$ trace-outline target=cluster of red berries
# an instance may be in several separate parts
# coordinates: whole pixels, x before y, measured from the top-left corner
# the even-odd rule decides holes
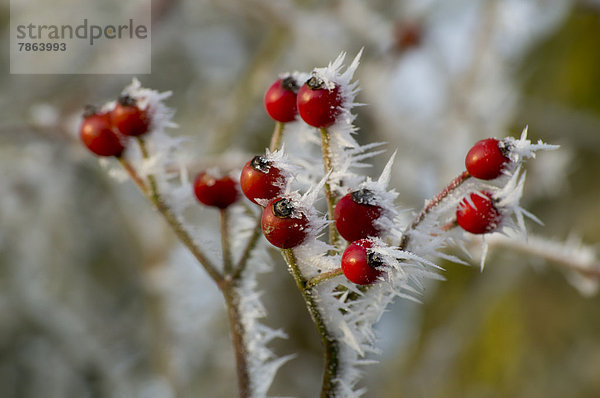
[[[99,156],[120,156],[125,148],[125,136],[140,136],[149,132],[150,118],[147,109],[141,109],[138,107],[135,99],[126,95],[120,97],[116,105],[112,111],[99,113],[95,107],[90,106],[86,108],[83,121],[80,128],[80,138],[88,149]]]
[[[492,232],[496,229],[502,219],[502,215],[494,203],[494,200],[491,193],[486,191],[482,191],[469,194],[469,198],[464,198],[459,204],[456,211],[456,220],[459,226],[468,232],[475,234],[482,234]],[[500,176],[503,172],[510,160],[508,156],[510,149],[505,143],[494,138],[489,138],[477,142],[468,152],[465,159],[465,165],[468,173],[473,177],[484,180],[491,180]]]
[[[292,248],[302,243],[308,235],[309,221],[301,208],[290,198],[281,195],[285,184],[285,175],[279,167],[262,156],[256,156],[244,166],[241,174],[240,183],[242,191],[252,202],[266,205],[262,215],[261,224],[265,238],[275,246],[281,248]],[[361,189],[346,195],[338,201],[334,213],[335,224],[338,231],[343,238],[351,242],[342,258],[342,268],[348,279],[357,284],[368,284],[376,280],[382,271],[375,269],[382,266],[381,261],[376,261],[369,250],[372,246],[372,242],[366,238],[379,236],[381,232],[377,222],[383,213],[383,208],[376,204],[377,200],[373,191]]]
[[[290,76],[275,81],[266,92],[264,99],[265,108],[270,117],[279,122],[285,123],[295,120],[297,113],[308,124],[314,127],[321,128],[327,127],[334,123],[342,104],[342,100],[338,84],[329,89],[321,78],[313,74],[300,88],[294,77]]]

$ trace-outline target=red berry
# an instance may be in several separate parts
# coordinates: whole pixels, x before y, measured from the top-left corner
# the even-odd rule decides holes
[[[276,198],[270,202],[264,210],[261,221],[262,230],[265,236],[270,243],[277,247],[285,249],[297,246],[303,242],[307,236],[308,220],[302,211],[295,208],[293,202],[287,198]]]
[[[121,133],[128,136],[139,136],[147,133],[150,123],[150,119],[148,115],[147,110],[143,110],[138,107],[134,98],[126,95],[120,97],[115,107],[111,112],[111,120],[114,127]]]
[[[457,208],[456,215],[457,223],[466,231],[475,234],[482,234],[494,231],[497,227],[502,218],[500,213],[494,205],[491,193],[483,191],[476,193],[470,193],[470,202],[465,198],[460,202]]]
[[[369,249],[373,247],[373,242],[367,239],[362,239],[351,243],[342,254],[341,264],[342,270],[347,279],[356,284],[363,285],[371,284],[384,274],[381,268],[385,266],[380,257]]]
[[[297,111],[296,97],[299,88],[294,78],[290,76],[283,79],[279,79],[273,83],[265,93],[264,102],[265,108],[270,117],[279,122],[290,122],[295,119]]]
[[[282,193],[285,179],[278,168],[272,165],[272,162],[268,161],[263,156],[255,156],[251,161],[247,162],[242,171],[240,179],[240,183],[242,191],[248,199],[255,203],[257,199],[265,199],[270,200]]]
[[[238,199],[239,195],[236,183],[231,177],[227,176],[221,178],[217,178],[205,172],[201,172],[196,178],[194,182],[194,192],[198,200],[205,205],[224,209],[231,205]]]
[[[473,177],[485,180],[491,180],[501,175],[504,167],[510,160],[507,156],[507,148],[498,140],[494,138],[489,138],[477,142],[469,151],[466,156],[465,161],[466,169]]]
[[[300,89],[297,96],[297,105],[298,111],[302,119],[308,124],[318,128],[327,127],[334,123],[336,118],[340,111],[339,107],[342,105],[342,99],[339,93],[339,88],[337,85],[332,89],[326,88],[322,80],[313,75]]]
[[[334,218],[336,227],[341,236],[345,239],[351,242],[371,236],[378,236],[380,232],[374,222],[381,216],[383,209],[379,206],[373,204],[374,200],[373,193],[365,188],[348,194],[341,198],[336,205],[334,212]]]
[[[110,120],[110,116],[106,113],[98,114],[89,108],[85,115],[80,128],[80,138],[89,150],[99,156],[120,156],[124,149],[124,146],[118,136],[113,130]]]

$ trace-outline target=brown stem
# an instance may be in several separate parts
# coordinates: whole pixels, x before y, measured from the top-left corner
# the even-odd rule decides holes
[[[330,174],[333,169],[330,144],[329,134],[326,128],[320,128],[322,147],[322,151],[324,170],[326,175]],[[335,195],[332,191],[329,181],[329,176],[327,176],[327,180],[324,185],[324,189],[327,201],[328,211],[328,220],[334,220],[334,211],[336,203],[336,199]],[[341,244],[339,235],[334,223],[329,223],[329,243],[339,249],[341,248]]]
[[[239,305],[239,296],[233,284],[228,284],[221,289],[227,306],[230,329],[232,336],[232,341],[235,355],[239,394],[239,398],[246,398],[251,396],[250,379],[247,360],[248,354],[246,348],[244,337],[244,329],[241,323],[241,317]]]
[[[148,194],[148,188],[145,182],[139,175],[129,162],[125,161],[121,156],[117,157],[117,158],[120,163],[134,183],[138,186],[141,191],[146,195]]]
[[[292,249],[283,249],[282,254],[288,265],[291,273],[304,299],[312,319],[320,336],[324,351],[325,362],[321,393],[321,398],[335,397],[337,389],[337,374],[339,370],[339,351],[338,344],[327,328],[323,316],[319,310],[316,299],[313,295],[314,292],[312,288],[308,287],[307,282],[300,272]]]
[[[455,178],[439,193],[431,200],[427,204],[421,211],[404,233],[399,246],[403,251],[407,246],[410,239],[410,232],[416,229],[429,213],[435,207],[445,198],[458,187],[468,179],[470,178],[470,174],[466,171],[463,171],[460,175]]]
[[[232,256],[230,245],[230,239],[228,227],[228,213],[226,209],[219,209],[220,218],[221,234],[221,239],[223,262],[224,274],[231,274],[233,265]]]
[[[144,188],[145,184],[140,185],[141,179],[132,179],[140,188],[140,189],[164,218],[183,245],[187,247],[197,260],[203,267],[212,279],[221,287],[223,280],[222,276],[200,247],[196,245],[192,238],[179,221],[168,205],[165,204],[158,190],[156,181],[153,175],[147,175],[149,189]],[[143,138],[137,137],[143,157],[147,160],[148,154]],[[126,170],[133,169],[129,163],[125,159],[120,159]]]

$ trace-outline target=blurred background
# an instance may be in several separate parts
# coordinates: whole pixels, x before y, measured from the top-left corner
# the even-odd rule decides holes
[[[559,151],[543,153],[529,163],[523,205],[544,221],[544,227],[529,223],[530,233],[569,243],[564,252],[580,246],[593,266],[600,241],[600,1],[594,0],[470,0],[384,1],[152,0],[152,74],[138,76],[144,86],[174,93],[167,103],[176,110],[177,129],[170,133],[189,137],[184,149],[192,156],[191,173],[213,164],[239,169],[251,155],[265,150],[274,125],[262,108],[262,95],[279,73],[324,66],[344,50],[350,57],[365,48],[357,74],[361,87],[358,112],[359,142],[386,141],[389,149],[368,172],[376,176],[391,153],[399,149],[393,179],[402,207],[415,210],[463,169],[464,154],[477,139],[518,135],[527,124],[531,139],[562,145]],[[235,370],[224,305],[218,292],[130,182],[119,183],[78,141],[77,132],[83,105],[114,99],[133,75],[9,75],[7,51],[1,53],[0,101],[0,397],[235,397]],[[479,270],[476,244],[472,267],[444,263],[446,282],[427,285],[421,304],[397,301],[378,326],[383,354],[380,363],[366,368],[366,397],[600,397],[600,300],[595,293],[597,280],[571,273],[561,264],[500,244],[492,245],[484,273]],[[320,389],[321,351],[318,337],[278,253],[273,250],[274,270],[260,279],[268,312],[267,325],[284,330],[290,337],[271,344],[277,355],[298,354],[281,368],[269,393],[273,396],[315,397]],[[9,5],[0,5],[0,40],[8,49]],[[209,230],[217,225],[217,215],[207,210],[200,227]],[[122,58],[123,54],[82,54],[83,64],[97,62],[97,56]]]

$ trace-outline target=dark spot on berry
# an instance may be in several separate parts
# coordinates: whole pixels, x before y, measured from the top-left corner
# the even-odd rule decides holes
[[[361,189],[351,193],[351,197],[354,202],[358,204],[365,205],[375,205],[375,195],[371,190],[365,189]]]
[[[310,89],[315,90],[324,88],[324,84],[323,80],[318,77],[314,75],[306,82],[306,84]]]
[[[273,208],[273,212],[277,217],[282,218],[289,218],[293,215],[294,208],[290,200],[283,198],[285,199],[281,199],[274,203]]]
[[[266,173],[270,170],[271,162],[267,160],[263,157],[259,155],[256,155],[251,161],[251,167],[255,169],[256,170]]]
[[[90,117],[96,114],[98,110],[96,106],[87,104],[84,108],[84,112],[83,115],[85,118]]]
[[[383,267],[384,263],[383,259],[380,254],[367,250],[367,262],[370,267],[375,268]]]
[[[284,89],[297,93],[299,89],[299,87],[296,81],[296,79],[291,76],[288,76],[283,79],[282,80],[281,84]]]
[[[136,104],[136,99],[128,95],[120,95],[118,99],[119,104],[123,106],[135,106]]]
[[[498,143],[498,147],[503,156],[507,158],[511,158],[509,156],[513,148],[513,145],[503,140],[500,140]]]

